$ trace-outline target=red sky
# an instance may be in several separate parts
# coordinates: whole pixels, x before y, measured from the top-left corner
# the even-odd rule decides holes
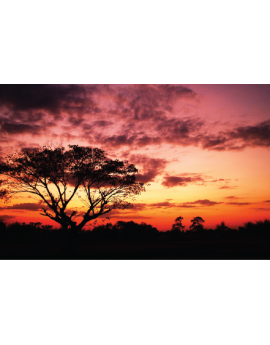
[[[228,226],[237,227],[245,222],[270,218],[270,186],[269,181],[270,161],[269,157],[270,137],[270,85],[26,85],[0,85],[0,157],[1,161],[8,154],[26,147],[33,147],[49,143],[75,144],[102,148],[112,158],[124,159],[134,164],[139,170],[138,180],[150,184],[136,200],[133,210],[117,211],[111,213],[111,221],[126,220],[143,221],[163,230],[170,229],[175,217],[184,216],[184,224],[188,228],[191,218],[198,216],[205,218],[205,227],[212,227],[224,220]],[[36,200],[20,196],[8,204],[0,203],[0,216],[8,221],[40,221],[44,223],[51,223],[44,217],[40,216]],[[79,200],[73,204],[79,207]]]

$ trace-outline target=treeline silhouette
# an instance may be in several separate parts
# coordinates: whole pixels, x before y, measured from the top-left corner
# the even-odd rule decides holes
[[[91,231],[87,230],[84,230],[78,233],[70,233],[65,230],[67,229],[56,229],[49,225],[43,225],[40,223],[31,222],[28,224],[16,222],[11,224],[7,224],[1,221],[0,222],[0,239],[3,241],[9,241],[18,243],[23,242],[27,242],[33,240],[44,240],[48,239],[67,240],[71,239],[75,240],[80,238],[85,239],[117,240],[118,239],[130,240],[143,239],[152,239],[157,238],[159,231],[151,225],[144,223],[139,224],[132,221],[128,222],[119,221],[114,226],[110,223],[104,224],[94,227]]]
[[[203,219],[199,217],[193,218],[190,230],[183,231],[182,217],[177,217],[170,231],[159,231],[151,225],[144,223],[118,221],[115,225],[109,223],[96,226],[91,231],[85,230],[76,233],[68,232],[64,229],[56,229],[51,226],[32,222],[28,224],[15,222],[9,225],[0,220],[0,259],[7,259],[270,259],[270,220],[258,221],[254,223],[249,222],[235,229],[231,229],[222,222],[213,229],[204,229],[203,224]]]

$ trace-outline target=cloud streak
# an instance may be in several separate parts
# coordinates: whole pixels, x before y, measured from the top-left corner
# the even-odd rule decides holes
[[[45,207],[41,205],[36,203],[22,203],[20,204],[15,204],[11,206],[8,206],[0,207],[0,210],[20,210],[35,211],[42,210],[43,207]]]
[[[181,187],[185,187],[190,184],[203,185],[205,185],[209,183],[223,182],[230,181],[230,179],[213,179],[213,178],[209,176],[205,176],[204,174],[194,173],[183,173],[175,176],[165,175],[163,180],[161,184],[167,188],[171,188],[179,186]]]
[[[249,205],[253,203],[243,202],[245,203],[235,202],[230,202],[226,203],[227,205],[242,206]]]
[[[162,184],[164,186],[168,188],[171,188],[177,186],[186,186],[189,184],[201,182],[204,182],[203,178],[201,176],[191,177],[193,176],[188,177],[174,176],[165,176],[163,181]]]
[[[224,202],[219,202],[211,201],[207,199],[202,199],[204,200],[197,200],[193,202],[187,202],[183,204],[180,205],[187,205],[204,206],[213,206],[218,204],[222,204]]]

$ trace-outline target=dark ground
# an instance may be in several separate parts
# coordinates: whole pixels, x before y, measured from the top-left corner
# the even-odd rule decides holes
[[[211,230],[197,231],[189,231],[185,233],[168,231],[169,232],[148,231],[139,233],[135,231],[114,231],[115,229],[91,231],[83,232],[75,236],[68,236],[60,230],[43,230],[27,226],[2,229],[0,237],[0,259],[85,259],[96,260],[113,259],[120,260],[124,259],[141,260],[167,260],[176,259],[195,260],[202,259],[206,260],[229,259],[238,260],[253,259],[270,259],[270,229],[259,230],[243,228],[239,230],[215,231]]]
[[[195,260],[202,259],[206,260],[217,259],[232,259],[236,260],[241,259],[270,259],[270,236],[258,236],[246,235],[236,232],[219,234],[214,233],[190,234],[184,234],[174,238],[170,233],[159,233],[157,238],[153,239],[105,239],[87,238],[88,236],[82,236],[71,241],[61,238],[61,236],[54,236],[54,238],[37,238],[29,240],[5,241],[1,241],[0,246],[0,259],[7,259],[74,259],[101,260],[106,259],[159,260],[178,259]]]

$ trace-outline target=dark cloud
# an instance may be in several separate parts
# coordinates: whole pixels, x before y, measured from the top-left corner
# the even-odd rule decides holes
[[[177,186],[186,186],[190,183],[204,182],[202,181],[204,181],[202,177],[201,176],[197,176],[193,177],[194,176],[189,177],[171,176],[165,176],[163,181],[162,184],[164,186],[170,188]]]
[[[0,207],[0,210],[24,210],[33,211],[42,210],[42,208],[43,206],[36,203],[23,203],[19,204],[15,204],[11,206],[8,206]]]
[[[141,182],[145,183],[149,182],[153,182],[157,176],[163,173],[166,166],[168,162],[167,160],[159,158],[153,158],[146,155],[136,154],[134,154],[129,156],[129,162],[133,164],[138,168],[139,172],[136,176],[136,179]]]
[[[107,143],[114,147],[125,146],[143,147],[150,145],[158,145],[165,143],[181,146],[201,146],[203,149],[219,151],[237,151],[245,149],[247,147],[254,147],[259,146],[270,147],[270,121],[263,122],[255,126],[237,127],[231,131],[223,132],[217,135],[210,135],[207,133],[210,129],[214,130],[214,126],[211,127],[199,118],[189,118],[169,117],[164,114],[161,116],[160,114],[147,117],[145,119],[148,123],[147,129],[134,125],[132,130],[126,133],[124,128],[120,129],[121,135],[105,136],[99,136],[99,143]]]
[[[105,145],[113,148],[117,148],[125,146],[131,147],[135,149],[143,147],[150,145],[155,145],[162,144],[163,140],[159,137],[153,137],[143,134],[145,133],[140,132],[140,135],[139,133],[129,134],[122,134],[118,135],[106,136],[102,133],[95,135],[95,140],[93,141],[97,144]],[[88,134],[84,137],[89,140]],[[119,132],[123,133],[123,129]]]
[[[213,179],[213,177],[209,176],[205,176],[204,174],[194,173],[183,173],[176,176],[170,176],[168,175],[164,176],[164,181],[163,179],[162,185],[168,188],[171,188],[177,186],[186,186],[189,184],[206,185],[206,183],[218,183],[224,181],[230,181],[230,179]]]
[[[144,216],[139,214],[138,215],[139,211],[145,210],[145,207],[147,207],[147,204],[141,203],[134,203],[132,208],[128,209],[122,210],[115,209],[110,212],[107,214],[101,216],[98,218],[107,218],[128,219],[149,219],[153,217],[148,216]]]
[[[131,210],[134,211],[132,210],[140,211],[145,209],[148,205],[149,204],[143,203],[134,203],[132,204],[133,206]]]
[[[166,202],[150,203],[151,204],[143,203],[133,203],[131,208],[130,209],[122,210],[112,210],[113,214],[117,213],[121,214],[125,214],[129,213],[133,214],[135,212],[143,211],[147,209],[151,209],[153,210],[157,208],[174,208],[179,206],[178,204],[172,203],[165,201]]]
[[[266,200],[263,202],[270,202],[270,200]]]
[[[183,117],[183,118],[168,116],[164,109],[162,115],[158,112],[153,112],[147,116],[143,117],[143,121],[139,115],[135,123],[132,123],[131,129],[127,130],[124,125],[119,131],[119,135],[116,134],[108,136],[103,134],[96,137],[97,143],[108,144],[114,147],[127,146],[138,147],[144,147],[150,145],[158,145],[166,143],[181,146],[199,146],[206,150],[223,151],[240,151],[248,147],[270,147],[270,121],[265,121],[254,126],[236,127],[232,130],[215,134],[208,133],[215,131],[215,125],[206,123],[199,118]],[[141,125],[142,121],[146,122],[147,128]],[[134,115],[133,121],[137,117]]]
[[[230,202],[225,204],[227,204],[227,205],[242,206],[249,205],[253,203],[244,203],[234,202]]]
[[[239,127],[227,132],[221,132],[215,135],[213,134],[209,135],[208,131],[214,129],[214,125],[207,124],[199,118],[188,118],[170,117],[166,116],[165,111],[162,116],[158,114],[147,117],[143,120],[148,122],[147,129],[134,124],[131,131],[126,131],[124,127],[119,131],[119,135],[115,134],[111,136],[98,136],[99,143],[109,144],[114,147],[125,146],[130,146],[143,147],[149,145],[158,145],[164,143],[173,144],[181,146],[201,146],[203,149],[219,151],[237,151],[242,150],[247,147],[254,147],[259,146],[266,147],[270,147],[270,121],[266,121],[253,126]],[[142,120],[139,117],[137,121]]]
[[[165,115],[166,112],[172,112],[175,102],[180,99],[184,98],[193,99],[198,95],[189,88],[179,85],[118,85],[113,86],[109,85],[105,92],[113,97],[114,101],[111,105],[109,111],[110,114],[120,116],[125,118],[128,116],[136,121],[148,121],[149,118],[153,118],[157,119]]]
[[[226,142],[226,138],[225,137],[221,138],[212,138],[208,136],[206,136],[205,138],[204,136],[202,143],[202,147],[205,149],[212,149],[220,151],[226,150],[224,146],[220,146],[218,145],[222,145]]]
[[[3,110],[0,114],[0,124],[2,124],[2,131],[6,132],[10,134],[25,133],[35,134],[41,130],[58,125],[58,121],[65,119],[74,127],[71,130],[83,124],[83,117],[85,114],[90,115],[98,114],[100,110],[94,100],[92,96],[98,94],[102,86],[98,85],[0,85],[0,110]]]
[[[155,203],[149,204],[149,207],[159,208],[163,207],[167,208],[176,207],[176,204],[168,202],[158,202],[160,203]]]
[[[234,131],[230,132],[230,139],[239,139],[243,141],[247,146],[262,146],[269,147],[270,145],[270,119],[269,121],[265,121],[254,126],[250,126],[240,127],[236,128]]]
[[[198,200],[198,202],[182,203],[172,203],[167,201],[155,203],[145,204],[147,203],[140,204],[142,203],[134,203],[133,205],[135,210],[138,211],[147,209],[166,208],[180,208],[178,207],[185,208],[193,208],[198,206],[198,204],[208,206],[212,206],[209,204],[214,203],[208,200],[208,205],[207,204],[207,202],[203,200]]]
[[[171,203],[167,201],[163,201],[165,202],[149,203],[151,204],[141,203],[133,203],[133,207],[128,212],[135,210],[135,212],[140,211],[147,209],[153,209],[153,210],[157,208],[175,208],[179,207],[180,204],[175,203]],[[194,206],[189,206],[192,207]],[[170,200],[172,200],[171,198]]]
[[[259,211],[270,211],[270,208],[253,208],[254,210]]]
[[[72,126],[73,127],[68,127],[67,125],[67,129],[73,130],[74,128],[75,126],[75,128],[79,126],[84,122],[84,118],[80,117],[80,118],[72,116],[69,116],[68,121]]]
[[[181,208],[195,208],[199,206],[196,205],[186,204],[182,204],[178,206]]]
[[[136,179],[139,183],[140,182],[144,183],[153,182],[155,178],[158,174],[158,172],[152,171],[148,172],[144,173],[146,174],[136,174]]]
[[[0,215],[0,221],[4,221],[5,222],[15,218],[15,216],[9,215]]]
[[[130,146],[134,144],[135,144],[135,140],[138,138],[135,135],[131,136],[125,135],[125,134],[123,135],[115,135],[107,137],[102,137],[99,135],[96,136],[96,142],[98,142],[102,144],[108,144],[113,147]]]
[[[39,134],[43,129],[42,127],[38,125],[34,125],[13,123],[4,122],[1,127],[1,130],[9,134],[19,134],[30,133],[36,135],[34,134]]]
[[[157,145],[162,144],[162,139],[160,137],[156,136],[157,137],[151,137],[146,135],[142,135],[144,136],[138,137],[136,138],[136,142],[135,140],[134,143],[136,146],[137,147],[143,147],[149,145]]]
[[[230,131],[222,132],[218,135],[212,136],[207,135],[203,137],[202,142],[202,148],[207,149],[220,151],[229,150],[242,150],[247,147],[270,147],[270,120],[256,124],[252,126],[239,126]]]
[[[224,199],[243,199],[238,197],[232,196],[226,196],[228,197],[224,197]]]
[[[191,89],[178,85],[108,85],[106,89],[102,89],[100,93],[103,97],[107,97],[110,101],[103,104],[102,113],[109,121],[102,120],[91,123],[94,132],[94,137],[88,140],[92,143],[94,138],[95,144],[104,145],[108,145],[112,148],[126,146],[134,148],[144,147],[150,145],[159,145],[163,143],[174,143],[185,146],[192,145],[198,145],[200,138],[197,131],[203,126],[203,122],[199,119],[184,118],[174,117],[173,114],[176,101],[183,99],[195,100],[197,95]],[[108,126],[118,123],[118,131],[108,135],[102,131],[97,133],[94,131],[101,129],[102,125]],[[84,125],[81,128],[86,139],[89,134]],[[114,120],[113,124],[108,123]]]
[[[212,206],[223,203],[224,202],[219,202],[211,201],[207,199],[202,199],[204,200],[197,200],[193,202],[187,202],[181,205],[195,205],[208,206]]]
[[[103,120],[99,121],[94,121],[93,124],[94,127],[99,127],[104,128],[102,127],[107,127],[113,124],[113,122],[111,121],[106,121]]]
[[[5,106],[9,109],[16,111],[45,110],[54,113],[58,113],[63,110],[68,110],[82,105],[86,105],[86,100],[91,102],[91,100],[87,99],[87,95],[97,89],[97,86],[91,86],[75,85],[29,85],[0,85],[0,104]]]
[[[148,208],[154,208],[152,209],[159,208],[193,208],[201,206],[213,206],[218,204],[222,204],[224,202],[219,202],[211,201],[207,199],[202,199],[204,200],[197,200],[192,202],[178,203],[171,203],[167,201],[155,203],[148,204],[144,203],[143,204],[139,203],[133,203],[135,210],[142,210]]]
[[[113,211],[105,215],[108,217],[103,216],[99,217],[100,218],[107,218],[107,217],[114,219],[126,219],[130,220],[139,219],[151,219],[154,217],[148,216],[136,215],[132,214],[128,215],[122,214],[124,213],[118,214],[112,213]]]
[[[220,126],[220,123],[206,123],[201,118],[190,116],[185,106],[190,103],[197,104],[199,97],[192,89],[179,85],[0,85],[0,108],[2,112],[0,116],[0,123],[2,127],[2,133],[13,134],[27,133],[34,134],[41,133],[43,130],[52,135],[47,128],[59,125],[61,120],[66,120],[61,126],[66,126],[65,133],[54,135],[69,140],[75,127],[78,132],[79,137],[86,140],[92,145],[103,145],[109,148],[116,148],[126,146],[130,148],[139,148],[151,145],[159,145],[165,143],[181,146],[199,146],[204,149],[217,151],[242,150],[249,146],[270,147],[270,120],[262,122],[252,126],[237,126],[231,130],[215,133],[215,126]],[[178,110],[182,104],[183,110]],[[115,131],[110,131],[111,127]]]
[[[189,88],[179,85],[54,85],[0,85],[0,104],[10,111],[18,114],[25,112],[45,111],[55,115],[64,112],[71,114],[85,113],[90,114],[98,114],[101,112],[122,117],[128,116],[135,119],[146,120],[152,117],[163,116],[165,112],[171,112],[176,101],[184,98],[191,99],[196,98],[197,94]],[[106,104],[101,105],[100,99],[111,100]],[[102,125],[103,118],[98,126],[106,125],[105,121]],[[68,119],[72,124],[74,120],[70,116]]]
[[[33,124],[33,123],[37,124],[42,122],[43,121],[47,122],[48,124],[48,119],[46,119],[46,115],[44,111],[37,110],[37,111],[28,110],[26,111],[15,111],[9,110],[5,113],[1,112],[0,115],[0,123],[6,122],[25,123]],[[1,101],[0,103],[0,111],[1,109]]]
[[[202,138],[199,132],[204,124],[199,118],[190,118],[186,119],[172,118],[169,119],[165,117],[155,122],[158,124],[154,127],[160,137],[162,137],[164,141],[168,143],[172,143],[183,146],[198,145]]]
[[[228,186],[224,185],[226,186],[219,187],[219,189],[234,189],[238,187],[236,186]]]

